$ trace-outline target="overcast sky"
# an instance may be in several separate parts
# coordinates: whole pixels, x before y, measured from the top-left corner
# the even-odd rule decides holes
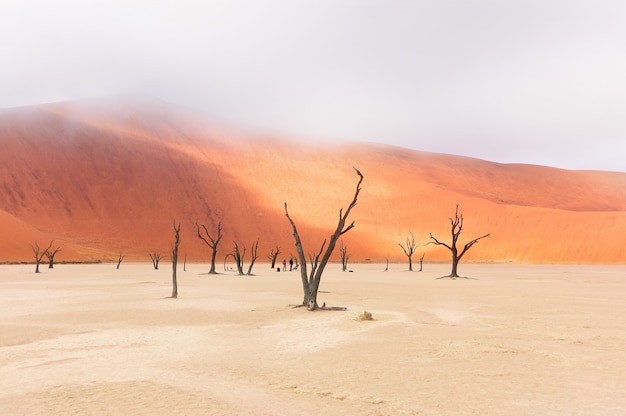
[[[626,170],[626,1],[620,0],[378,0],[251,0],[247,1],[17,0],[3,0],[0,4],[0,108],[123,93],[143,93],[247,126],[271,129],[304,138],[328,138],[388,143],[419,150],[465,155],[500,162],[532,163],[574,169]]]

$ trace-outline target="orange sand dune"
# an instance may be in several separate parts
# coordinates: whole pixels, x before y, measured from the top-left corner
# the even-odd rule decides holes
[[[353,261],[406,260],[398,246],[411,232],[422,245],[428,241],[429,232],[444,240],[450,234],[449,219],[458,203],[466,220],[461,242],[490,232],[492,236],[473,247],[464,261],[489,262],[538,262],[625,263],[626,252],[619,244],[626,232],[626,172],[573,171],[528,165],[506,165],[458,156],[426,153],[377,144],[353,143],[307,145],[280,137],[255,135],[207,121],[157,101],[144,99],[121,102],[106,100],[53,104],[0,111],[0,187],[3,197],[0,203],[0,261],[32,260],[31,242],[46,243],[53,239],[64,244],[59,260],[115,260],[121,251],[130,260],[147,260],[147,253],[155,250],[168,255],[173,237],[172,220],[183,223],[181,253],[191,261],[207,261],[210,250],[194,235],[196,220],[214,230],[220,221],[225,229],[219,259],[232,250],[233,240],[248,247],[258,238],[260,259],[277,245],[285,255],[295,254],[290,228],[284,214],[285,201],[303,236],[306,253],[314,253],[336,225],[338,211],[350,202],[358,178],[351,167],[359,168],[365,176],[362,193],[352,217],[357,226],[343,237]],[[421,245],[416,253],[427,261],[448,261],[448,252],[439,246]]]

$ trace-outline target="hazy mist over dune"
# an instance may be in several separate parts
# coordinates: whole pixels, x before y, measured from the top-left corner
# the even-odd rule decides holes
[[[339,209],[349,204],[357,181],[353,166],[364,173],[363,191],[352,216],[357,226],[343,237],[354,261],[404,261],[399,245],[412,232],[421,245],[416,253],[427,261],[448,261],[447,250],[427,244],[430,232],[444,240],[450,233],[450,219],[457,203],[466,220],[461,242],[489,232],[491,237],[474,246],[463,261],[492,262],[625,263],[626,253],[616,242],[626,231],[626,173],[595,171],[574,171],[531,165],[511,165],[452,155],[421,152],[387,145],[361,142],[305,143],[269,133],[255,134],[146,97],[61,103],[0,110],[0,187],[3,197],[0,203],[0,261],[32,261],[31,243],[47,244],[52,239],[63,248],[57,260],[114,260],[121,251],[130,260],[147,261],[150,250],[169,254],[173,219],[182,223],[181,254],[191,261],[208,261],[210,251],[195,235],[195,221],[214,230],[220,221],[225,230],[219,256],[230,253],[233,240],[248,247],[258,238],[260,259],[278,245],[286,257],[295,253],[291,231],[284,214],[285,201],[301,232],[307,253],[316,251],[335,226]]]

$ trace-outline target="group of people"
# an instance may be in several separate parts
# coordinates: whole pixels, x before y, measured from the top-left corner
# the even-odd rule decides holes
[[[294,263],[293,258],[290,258],[289,263],[289,271],[292,271]],[[283,266],[282,271],[286,271],[287,260],[283,259]]]

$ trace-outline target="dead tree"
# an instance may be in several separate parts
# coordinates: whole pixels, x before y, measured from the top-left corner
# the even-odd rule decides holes
[[[196,221],[197,236],[206,244],[210,247],[212,251],[211,256],[211,265],[208,274],[217,274],[215,268],[215,264],[218,246],[223,236],[222,231],[221,223],[218,223],[217,232],[216,237],[213,237],[209,232],[206,226],[202,225],[204,235],[203,235],[197,222]]]
[[[243,268],[243,263],[246,251],[245,245],[243,248],[243,251],[241,251],[237,242],[233,240],[234,246],[233,251],[226,256],[226,258],[232,256],[234,261],[235,261],[238,273],[238,275],[242,276],[244,275]]]
[[[158,270],[159,263],[160,261],[163,257],[161,254],[155,251],[150,253],[149,254],[149,255],[152,261],[154,269],[157,270]]]
[[[173,269],[172,276],[172,280],[173,286],[172,291],[171,298],[177,298],[178,291],[177,280],[177,269],[178,253],[180,241],[180,234],[181,224],[176,225],[175,219],[173,222],[173,228],[174,232],[175,240],[172,246],[172,265]]]
[[[281,252],[279,246],[275,246],[277,247],[271,249],[270,254],[266,255],[267,259],[271,262],[271,269],[273,269],[275,268],[275,264],[278,256]]]
[[[400,246],[404,253],[408,258],[409,267],[409,271],[413,271],[412,264],[412,256],[414,253],[418,245],[415,241],[415,236],[411,233],[410,232],[410,237],[407,237],[405,242],[404,245],[400,243],[397,244]]]
[[[48,268],[54,268],[54,262],[56,254],[62,249],[58,247],[53,250],[47,249],[44,253],[48,260],[49,264]]]
[[[342,271],[346,272],[349,256],[347,252],[347,248],[343,242],[343,241],[344,240],[340,241],[340,248],[339,246],[340,251],[340,255],[342,266]]]
[[[419,260],[420,267],[419,271],[421,272],[423,269],[423,262],[425,254],[426,253],[423,253]]]
[[[120,251],[119,255],[116,269],[119,269],[120,267],[120,265],[124,257],[124,256]]]
[[[314,310],[318,308],[317,297],[319,287],[323,271],[334,249],[338,239],[344,234],[354,227],[354,221],[346,226],[346,222],[351,211],[356,205],[361,188],[361,184],[363,180],[363,176],[359,170],[354,168],[359,178],[353,199],[344,213],[342,208],[339,211],[339,217],[337,226],[334,232],[330,237],[329,243],[324,252],[326,241],[325,239],[321,247],[312,264],[310,275],[307,275],[307,264],[301,240],[294,222],[289,215],[286,201],[284,205],[286,216],[292,227],[294,240],[301,266],[300,270],[303,289],[304,294],[302,304],[310,310]]]
[[[36,262],[36,268],[35,273],[40,273],[39,266],[46,252],[50,249],[53,244],[53,239],[48,246],[42,251],[37,242],[31,245],[35,258]]]
[[[463,229],[463,216],[459,212],[459,207],[457,203],[454,218],[449,218],[451,225],[451,236],[452,240],[450,244],[447,244],[439,240],[430,233],[430,243],[443,246],[450,250],[452,257],[452,269],[450,275],[444,277],[456,278],[459,277],[457,270],[458,268],[458,264],[467,251],[480,240],[490,236],[490,233],[484,235],[474,239],[465,244],[460,252],[457,247],[458,239]]]
[[[259,239],[257,238],[256,242],[252,244],[251,249],[251,262],[248,268],[247,274],[248,276],[252,276],[252,269],[254,265],[257,258],[258,248]]]

